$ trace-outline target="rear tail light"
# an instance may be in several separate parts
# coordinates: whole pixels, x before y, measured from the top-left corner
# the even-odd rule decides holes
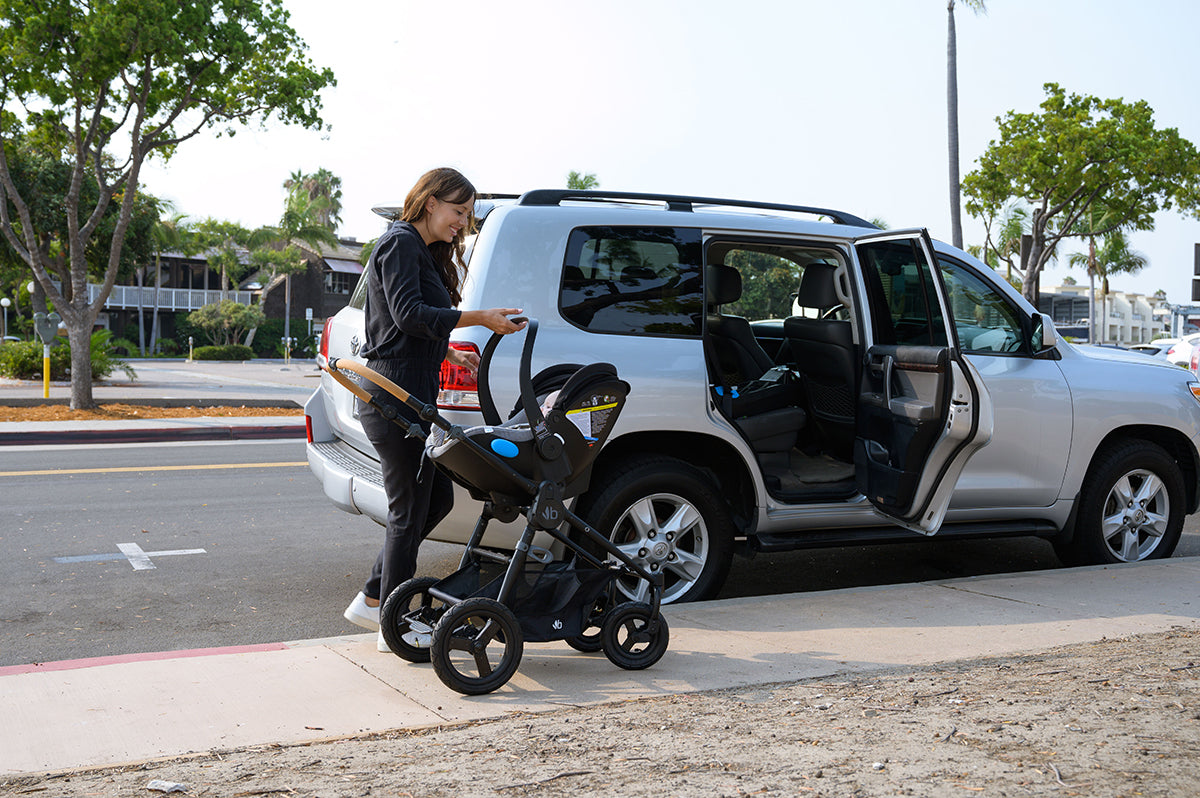
[[[461,410],[476,410],[480,408],[478,397],[476,375],[465,369],[452,364],[448,361],[443,361],[440,374],[441,389],[437,399],[437,404],[440,409]],[[451,341],[450,348],[460,351],[470,351],[478,355],[480,350],[472,343]]]
[[[1194,347],[1192,350],[1190,362],[1190,370],[1195,374],[1200,374],[1200,347]]]
[[[307,443],[313,443],[314,441],[312,424],[312,420],[310,416],[306,415],[305,417],[306,433],[306,437]]]
[[[333,319],[332,315],[325,320],[322,330],[319,352],[321,356],[327,360],[330,335]]]

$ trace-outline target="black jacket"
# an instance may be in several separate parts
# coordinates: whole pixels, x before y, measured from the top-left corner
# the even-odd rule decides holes
[[[391,379],[422,401],[431,402],[436,398],[438,374],[446,353],[450,335],[461,317],[461,312],[453,307],[432,255],[416,229],[408,222],[398,221],[393,223],[377,242],[368,265],[368,284],[365,305],[365,344],[360,353],[372,368]]]

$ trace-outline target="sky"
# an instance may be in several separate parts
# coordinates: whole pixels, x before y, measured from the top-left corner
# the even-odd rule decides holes
[[[154,162],[143,171],[143,187],[196,219],[211,216],[255,227],[278,222],[289,174],[327,168],[343,180],[342,235],[370,241],[384,230],[371,206],[400,203],[412,184],[427,169],[448,164],[461,170],[481,192],[515,193],[564,186],[568,172],[595,173],[603,189],[693,195],[832,207],[896,227],[927,227],[935,238],[950,240],[946,119],[946,0],[739,0],[531,0],[442,2],[402,0],[283,0],[314,64],[334,71],[338,85],[322,93],[325,130],[310,131],[270,122],[241,129],[233,138],[205,133],[184,143],[168,163]],[[1047,82],[1057,82],[1069,93],[1147,101],[1160,128],[1172,128],[1200,147],[1200,108],[1195,51],[1200,5],[1192,0],[988,0],[986,15],[956,8],[961,174],[965,176],[998,133],[997,118],[1010,111],[1037,112]],[[1151,262],[1144,271],[1111,279],[1113,290],[1148,293],[1163,289],[1173,303],[1188,303],[1200,221],[1169,211],[1158,216],[1154,231],[1133,233],[1131,245]],[[1068,269],[1065,257],[1042,278],[1043,292],[1070,276],[1086,284],[1086,272]],[[965,244],[983,243],[983,225],[963,212]],[[1082,251],[1082,242],[1068,241],[1061,254]]]

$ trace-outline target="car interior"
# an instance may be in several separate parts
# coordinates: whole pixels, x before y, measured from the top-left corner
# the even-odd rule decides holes
[[[755,453],[769,493],[781,502],[800,503],[848,498],[856,493],[852,452],[860,350],[851,314],[844,256],[836,250],[760,243],[713,241],[707,246],[705,276],[705,352],[715,404],[743,435]]]

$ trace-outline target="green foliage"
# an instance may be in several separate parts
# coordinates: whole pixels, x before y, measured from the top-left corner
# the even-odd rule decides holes
[[[568,175],[566,188],[574,190],[589,190],[599,188],[600,184],[595,173],[582,174],[577,171],[571,170]]]
[[[8,161],[21,141],[49,159],[65,163],[76,184],[93,174],[98,187],[94,203],[86,195],[67,192],[57,227],[75,234],[62,255],[73,281],[82,280],[88,268],[86,253],[91,246],[108,255],[103,284],[113,285],[138,199],[138,179],[145,157],[156,154],[168,159],[178,145],[208,128],[232,135],[239,124],[273,118],[311,128],[320,128],[321,90],[336,83],[331,71],[313,66],[281,0],[114,0],[87,3],[76,0],[2,0],[0,12],[0,190],[15,210],[0,223],[0,233],[43,281],[53,269],[53,253],[38,245],[45,235],[33,218],[34,195],[23,193],[11,179]],[[64,306],[56,291],[50,292],[72,335],[80,338],[90,330],[98,308],[75,296]],[[74,374],[72,382],[72,406],[92,405],[91,386],[84,375]],[[111,235],[107,239],[93,222],[102,219],[112,205],[118,208]]]
[[[0,346],[0,375],[12,379],[35,380],[43,379],[44,361],[43,345],[38,341],[8,343]],[[130,379],[136,378],[136,372],[124,361],[117,357],[113,350],[113,338],[108,330],[97,330],[91,337],[90,343],[92,379],[103,379],[120,367]],[[69,375],[71,361],[69,345],[65,339],[58,339],[50,348],[50,378],[56,381],[65,380]]]
[[[741,273],[742,285],[742,294],[739,300],[724,307],[723,312],[732,315],[738,315],[752,320],[785,318],[791,315],[792,295],[798,288],[800,277],[800,266],[794,262],[771,254],[746,250],[737,250],[726,256],[726,265],[734,266]]]
[[[196,348],[193,353],[193,360],[226,361],[243,361],[253,359],[255,354],[251,348],[241,344],[228,344],[230,345],[206,346]]]
[[[1087,232],[1098,237],[1122,229],[1149,229],[1159,210],[1176,209],[1196,216],[1200,201],[1200,156],[1192,143],[1182,138],[1175,128],[1155,128],[1152,109],[1143,101],[1133,102],[1067,94],[1057,84],[1045,84],[1046,97],[1039,113],[1009,113],[999,120],[999,135],[979,160],[979,168],[967,175],[962,185],[969,213],[980,218],[996,218],[1009,201],[1020,198],[1029,204],[1032,243],[1024,285],[1028,298],[1043,266],[1053,257],[1057,245],[1064,237],[1081,235],[1078,223],[1095,204],[1102,204],[1107,212],[1104,227]]]
[[[218,345],[227,345],[239,343],[244,333],[262,323],[265,317],[260,305],[244,305],[231,300],[223,300],[219,302],[210,304],[190,313],[187,318],[190,323],[202,330],[211,342]]]
[[[284,358],[284,349],[282,341],[285,325],[285,320],[281,318],[269,318],[258,326],[252,345],[256,356],[266,358]],[[290,329],[297,342],[292,351],[292,356],[311,355],[315,356],[315,335],[306,335],[308,322],[303,319],[291,318]]]
[[[340,214],[342,210],[342,180],[323,167],[309,175],[297,170],[282,185],[289,193],[289,203],[307,201],[317,207],[317,222],[333,232],[341,221]]]

